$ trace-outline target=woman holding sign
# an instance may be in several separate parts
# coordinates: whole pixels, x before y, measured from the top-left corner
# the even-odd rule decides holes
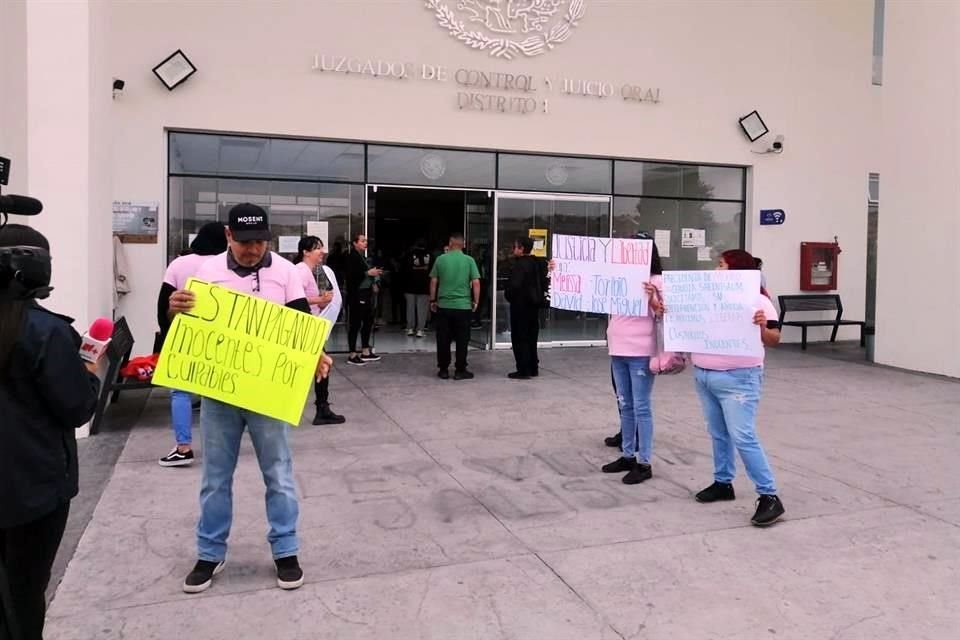
[[[342,297],[333,269],[323,264],[326,254],[322,240],[316,236],[309,235],[301,238],[294,262],[302,279],[307,299],[313,314],[328,319],[331,323],[335,324],[342,308]],[[345,417],[331,411],[329,400],[329,376],[315,381],[314,388],[315,392],[316,414],[313,425],[340,424],[345,423]],[[323,285],[322,293],[315,274],[321,274]]]
[[[655,301],[662,286],[662,266],[658,250],[652,239],[646,233],[638,233],[633,239],[650,243],[650,280],[643,283],[649,300],[649,308],[645,316],[610,315],[607,330],[608,349],[611,360],[611,369],[620,416],[620,430],[619,437],[605,439],[607,443],[616,442],[621,448],[621,457],[601,467],[604,473],[625,473],[621,482],[629,485],[642,483],[652,477],[653,416],[651,398],[655,376],[650,369],[650,359],[657,353],[656,330],[652,313]],[[557,265],[552,261],[547,265],[552,273]]]
[[[759,495],[756,512],[750,522],[757,526],[769,526],[781,517],[785,510],[778,496],[773,474],[763,448],[757,437],[755,420],[763,381],[763,350],[759,357],[718,355],[692,353],[692,362],[695,367],[696,387],[713,444],[714,470],[714,483],[696,495],[696,501],[704,503],[734,500],[735,495],[732,483],[736,472],[735,449],[739,452],[748,476],[754,484]],[[753,324],[759,326],[761,342],[766,347],[777,345],[781,339],[776,310],[762,286],[757,294]],[[723,252],[717,268],[721,270],[754,270],[758,267],[752,255],[740,249]],[[661,305],[655,304],[656,311],[662,311]]]

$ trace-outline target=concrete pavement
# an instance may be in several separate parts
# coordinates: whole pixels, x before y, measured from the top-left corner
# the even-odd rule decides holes
[[[335,409],[349,418],[346,425],[294,429],[295,466],[301,501],[301,560],[308,582],[294,593],[278,590],[267,544],[262,482],[247,439],[233,488],[235,516],[227,566],[209,591],[189,597],[179,587],[194,561],[199,467],[166,470],[155,463],[170,447],[166,394],[156,390],[129,438],[50,607],[47,637],[53,640],[102,638],[457,639],[715,639],[952,639],[960,626],[960,484],[955,473],[960,449],[960,383],[818,357],[787,348],[770,352],[759,426],[787,509],[786,520],[765,531],[749,526],[755,496],[741,469],[735,502],[700,506],[691,495],[711,482],[710,447],[689,372],[657,380],[654,395],[656,438],[652,480],[631,488],[597,469],[617,455],[601,443],[618,424],[604,349],[544,350],[540,379],[508,382],[509,353],[471,353],[476,381],[439,381],[429,355],[391,356],[360,369],[338,362],[331,389]]]

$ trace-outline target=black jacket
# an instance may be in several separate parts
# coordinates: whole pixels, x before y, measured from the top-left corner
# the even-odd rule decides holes
[[[351,300],[356,300],[360,298],[361,294],[361,289],[370,289],[364,286],[369,277],[367,273],[370,267],[366,258],[357,250],[352,248],[347,258],[346,280],[347,290],[347,297]],[[369,290],[365,293],[369,294]]]
[[[510,276],[505,288],[505,299],[513,305],[540,307],[544,305],[544,284],[542,280],[542,269],[537,258],[530,255],[524,255],[513,260]]]
[[[77,452],[74,430],[87,422],[94,413],[100,386],[98,377],[87,371],[78,354],[81,338],[69,324],[73,321],[35,305],[27,310],[22,332],[12,351],[8,370],[0,374],[0,528],[14,527],[45,516],[78,493]]]

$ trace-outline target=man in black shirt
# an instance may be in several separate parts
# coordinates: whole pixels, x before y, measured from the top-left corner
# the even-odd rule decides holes
[[[539,315],[545,299],[544,293],[543,270],[536,257],[532,256],[533,240],[528,237],[520,237],[515,242],[513,252],[512,270],[505,289],[505,296],[510,305],[511,339],[517,370],[507,375],[512,379],[527,379],[538,376],[538,364],[537,346],[539,331]]]
[[[425,244],[424,239],[419,239],[405,257],[404,271],[405,275],[404,279],[406,304],[407,336],[422,338],[426,327],[428,308],[430,280],[429,276],[432,263],[432,257]]]

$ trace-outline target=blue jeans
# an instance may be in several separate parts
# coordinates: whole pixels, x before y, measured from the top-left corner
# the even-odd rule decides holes
[[[217,562],[225,559],[232,520],[232,486],[242,435],[245,429],[250,433],[266,489],[266,513],[270,528],[268,538],[274,560],[298,554],[298,541],[296,532],[299,510],[294,480],[291,453],[288,444],[288,425],[281,421],[203,397],[200,418],[203,442],[203,473],[200,497],[201,516],[197,526],[198,557],[202,560]]]
[[[695,372],[696,388],[700,398],[709,433],[712,439],[714,463],[714,478],[716,482],[731,484],[736,474],[735,448],[739,453],[748,476],[754,484],[758,493],[762,495],[773,495],[777,493],[774,477],[765,453],[756,435],[756,416],[763,380],[763,367],[744,368],[725,371],[706,370],[696,367]]]
[[[614,377],[620,415],[622,442],[622,456],[628,458],[636,458],[639,463],[649,464],[652,456],[653,436],[653,422],[651,396],[655,376],[649,370],[649,357],[631,356],[611,356],[612,369]]]
[[[177,445],[191,445],[192,441],[192,397],[190,393],[178,390],[171,390],[170,395],[171,413],[172,423]]]

